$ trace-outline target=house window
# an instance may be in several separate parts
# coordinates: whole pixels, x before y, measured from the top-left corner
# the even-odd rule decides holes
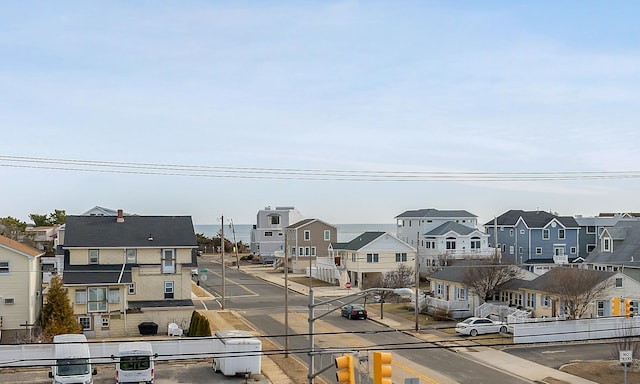
[[[544,240],[548,240],[550,238],[550,234],[549,229],[543,229],[542,236],[542,237]]]
[[[621,278],[616,278],[615,281],[615,288],[622,288],[623,284],[623,279]]]
[[[135,295],[136,293],[136,283],[131,283],[129,284],[128,285],[128,294],[131,295]]]
[[[273,236],[273,232],[271,231],[265,231],[264,234],[265,237],[271,237]]]
[[[407,253],[396,253],[395,256],[396,262],[406,262],[407,260]]]
[[[324,241],[330,241],[330,230],[324,230]]]
[[[272,215],[268,218],[270,218],[270,224],[275,225],[279,225],[280,223],[280,216],[276,215]]]
[[[137,249],[127,249],[126,252],[126,263],[129,264],[137,264]]]
[[[520,232],[520,235],[524,235],[525,234],[525,230],[523,229],[522,229],[518,232]]]
[[[611,249],[610,244],[610,238],[604,238],[603,241],[603,251],[608,252],[610,252]]]
[[[316,256],[316,248],[317,247],[313,246],[311,248],[311,256]]]
[[[87,291],[85,290],[76,290],[75,293],[75,304],[78,305],[86,304],[87,302]]]
[[[535,294],[531,293],[527,293],[526,296],[526,306],[530,308],[533,308],[535,305]]]
[[[172,281],[165,281],[164,284],[164,298],[166,299],[170,299],[174,298],[174,282]]]
[[[15,299],[13,298],[5,298],[4,300],[4,304],[7,305],[11,305],[15,304]]]
[[[79,318],[78,316],[78,321],[81,325],[83,330],[91,330],[91,317],[87,316],[80,316]]]
[[[299,247],[299,256],[304,256],[304,247]]]
[[[88,312],[107,312],[107,288],[88,288]]]
[[[558,239],[565,239],[565,230],[563,229],[558,229]]]
[[[458,288],[457,291],[457,300],[465,300],[466,298],[466,290],[461,288]]]
[[[564,254],[564,247],[554,247],[554,255],[557,256],[563,256]]]
[[[174,249],[161,249],[162,259],[162,273],[176,273],[176,261]]]
[[[588,253],[592,252],[596,248],[596,244],[587,244],[587,248],[586,248]]]
[[[470,243],[471,249],[480,249],[481,247],[481,243],[479,238],[477,237],[472,237]]]
[[[605,301],[597,301],[597,317],[601,317],[605,316],[604,307],[605,307],[604,302]]]
[[[305,230],[303,233],[303,237],[305,241],[310,241],[311,235],[310,230]]]
[[[108,294],[108,302],[111,303],[120,303],[120,290],[118,289],[109,289]]]
[[[443,293],[443,289],[444,291],[443,286],[445,285],[436,283],[436,292],[438,295],[442,295]]]
[[[510,229],[509,234],[510,237],[513,237],[514,235],[514,230],[512,229]]]
[[[502,244],[501,248],[501,252],[504,253],[506,252],[506,244]]]
[[[446,249],[449,250],[455,250],[456,248],[456,239],[451,237],[446,239]]]
[[[351,256],[351,261],[355,263],[356,261],[356,253],[352,253]]]
[[[509,254],[512,254],[513,255],[515,250],[515,246],[510,246],[509,249]]]
[[[108,316],[106,316],[101,318],[101,324],[103,328],[109,328],[110,320]]]
[[[577,250],[577,248],[575,247],[571,247],[570,249],[570,253],[572,254],[576,254]]]
[[[596,232],[596,227],[594,226],[587,226],[587,234],[595,234]]]
[[[89,264],[98,264],[99,262],[99,250],[97,249],[90,249],[88,252]]]
[[[537,255],[541,255],[542,253],[542,247],[536,247],[535,252]]]
[[[518,249],[518,253],[522,255],[523,253],[523,247],[519,247]]]
[[[367,263],[378,263],[379,261],[379,255],[376,253],[370,253],[368,254],[367,255]]]
[[[545,307],[550,307],[551,305],[551,300],[549,296],[546,296],[542,297],[542,305]]]
[[[9,274],[10,270],[10,268],[9,261],[0,261],[0,274]]]

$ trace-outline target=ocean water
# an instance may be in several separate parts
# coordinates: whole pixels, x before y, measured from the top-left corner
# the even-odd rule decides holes
[[[388,232],[395,235],[397,226],[394,224],[334,224],[337,228],[338,233],[337,242],[349,242],[364,232],[373,231],[377,231]],[[234,224],[235,236],[236,241],[245,244],[250,244],[250,233],[253,227],[253,224]],[[204,224],[202,225],[194,225],[194,229],[196,233],[200,233],[207,237],[214,237],[218,236],[221,230],[221,226],[212,224]],[[224,229],[226,239],[233,241],[234,232],[228,224]]]

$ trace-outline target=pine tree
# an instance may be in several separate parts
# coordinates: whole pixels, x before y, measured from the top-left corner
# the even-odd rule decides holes
[[[64,288],[62,279],[58,276],[54,276],[51,280],[47,301],[43,307],[41,317],[43,332],[46,338],[51,338],[56,335],[65,334],[82,333],[82,326],[77,321],[74,315],[73,310],[67,296]]]

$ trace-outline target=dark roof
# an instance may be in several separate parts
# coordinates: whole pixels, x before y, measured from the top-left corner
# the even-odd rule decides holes
[[[564,227],[579,227],[579,226],[574,217],[568,216],[558,216],[548,212],[542,211],[509,210],[496,218],[497,226],[514,226],[521,217],[529,228],[543,228],[554,219],[561,223]],[[494,219],[484,224],[485,227],[494,225]]]
[[[532,258],[534,259],[529,259],[524,262],[524,264],[532,265],[541,264],[554,264],[555,262],[553,258]],[[580,257],[569,257],[568,260],[569,264],[574,263],[579,263],[583,261],[584,260]]]
[[[158,300],[136,301],[128,301],[129,309],[138,308],[161,308],[184,307],[194,307],[193,301],[190,299],[185,299],[181,300]]]
[[[477,230],[476,229],[451,221],[445,223],[424,234],[426,236],[434,236],[443,235],[451,231],[455,232],[459,235],[468,235]]]
[[[430,208],[426,209],[410,210],[404,212],[395,218],[408,218],[427,217],[438,218],[467,217],[477,217],[477,216],[465,210],[441,210]]]
[[[527,288],[535,290],[544,291],[551,293],[554,293],[553,287],[557,285],[559,280],[563,279],[560,274],[565,273],[568,271],[577,271],[574,273],[581,273],[592,274],[596,276],[596,280],[594,280],[594,286],[606,280],[616,274],[616,272],[591,270],[582,268],[561,267],[557,267],[552,269],[528,283]]]
[[[133,248],[154,247],[197,247],[197,243],[191,216],[125,216],[123,222],[117,222],[114,216],[67,216],[64,243],[64,248],[80,248],[93,247],[97,248],[110,247],[129,247]],[[149,241],[150,236],[153,240]]]
[[[80,284],[84,285],[91,284],[118,284],[118,280],[120,276],[120,270],[103,270],[95,268],[94,269],[78,270],[65,270],[63,273],[63,280],[65,285],[70,284]],[[132,283],[131,271],[130,269],[124,271],[120,280],[120,284]]]
[[[371,231],[373,232],[365,232],[359,235],[349,242],[347,243],[337,243],[333,244],[333,249],[356,250],[360,249],[371,242],[385,234],[385,232],[378,232]]]
[[[632,266],[633,267],[640,268],[640,221],[620,221],[613,227],[605,229],[615,240],[613,246],[613,252],[603,252],[599,246],[586,257],[585,263],[589,263]]]

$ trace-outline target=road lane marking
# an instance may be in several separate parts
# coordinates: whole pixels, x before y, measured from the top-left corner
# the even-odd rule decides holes
[[[426,381],[429,383],[434,384],[438,384],[438,382],[431,378],[409,367],[395,361],[392,361],[392,366],[396,366],[401,369]]]

